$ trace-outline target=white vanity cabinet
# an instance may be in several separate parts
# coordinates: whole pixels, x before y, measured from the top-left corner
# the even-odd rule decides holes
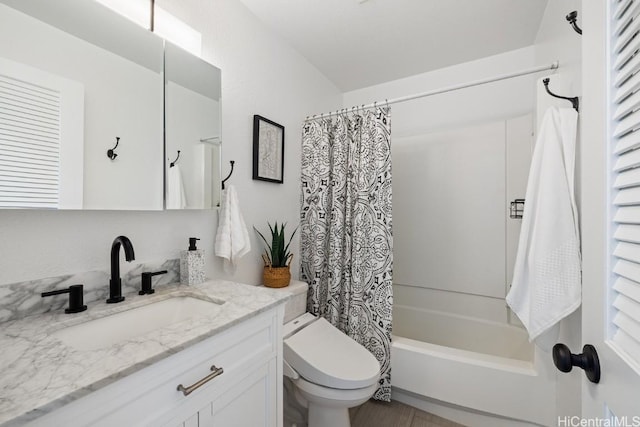
[[[167,424],[157,424],[175,427],[180,427],[245,426],[250,427],[274,426],[275,421],[276,395],[269,392],[271,382],[272,372],[276,367],[275,359],[252,371],[230,389],[226,390],[222,393],[217,393],[211,402],[207,402],[202,408],[182,422],[176,422],[184,417],[175,417]]]
[[[28,426],[86,426],[97,427],[130,426],[160,426],[175,427],[179,426],[262,427],[282,427],[282,324],[284,307],[280,305],[221,332],[158,362],[121,379],[32,422]],[[178,388],[179,383],[189,388],[220,368],[224,371],[198,387],[186,396]]]

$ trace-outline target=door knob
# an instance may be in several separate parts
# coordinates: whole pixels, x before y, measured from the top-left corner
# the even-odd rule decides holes
[[[572,354],[566,345],[559,343],[554,345],[552,353],[555,366],[562,372],[570,372],[573,366],[577,366],[583,369],[588,379],[594,383],[598,383],[600,379],[600,368],[599,359],[596,350],[592,345],[586,344],[583,348],[583,353],[579,354]]]

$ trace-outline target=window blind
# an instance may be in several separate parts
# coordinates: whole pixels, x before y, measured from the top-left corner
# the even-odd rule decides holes
[[[613,225],[613,258],[611,263],[613,272],[612,301],[613,311],[611,330],[611,338],[617,348],[626,353],[625,359],[635,364],[636,368],[640,366],[640,51],[640,0],[612,0],[611,47],[612,51],[611,60],[611,88],[610,95],[612,118],[612,159],[613,206],[611,210]]]
[[[60,125],[60,93],[56,90],[50,89],[0,73],[0,207],[21,208],[57,208],[59,203]]]

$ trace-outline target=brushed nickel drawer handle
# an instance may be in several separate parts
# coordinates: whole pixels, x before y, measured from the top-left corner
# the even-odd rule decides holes
[[[214,364],[210,369],[212,372],[192,385],[187,387],[185,387],[181,384],[177,386],[177,390],[182,392],[184,396],[187,396],[200,387],[211,380],[220,375],[224,372],[222,367],[218,369]]]

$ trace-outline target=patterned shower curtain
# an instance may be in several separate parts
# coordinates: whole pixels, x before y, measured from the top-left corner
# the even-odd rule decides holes
[[[310,284],[307,310],[316,315],[320,315],[368,349],[381,363],[379,387],[373,398],[390,402],[390,352],[392,325],[392,190],[390,131],[390,108],[386,106],[354,113],[342,113],[335,118],[322,118],[306,122],[303,127],[302,149],[301,278]]]

